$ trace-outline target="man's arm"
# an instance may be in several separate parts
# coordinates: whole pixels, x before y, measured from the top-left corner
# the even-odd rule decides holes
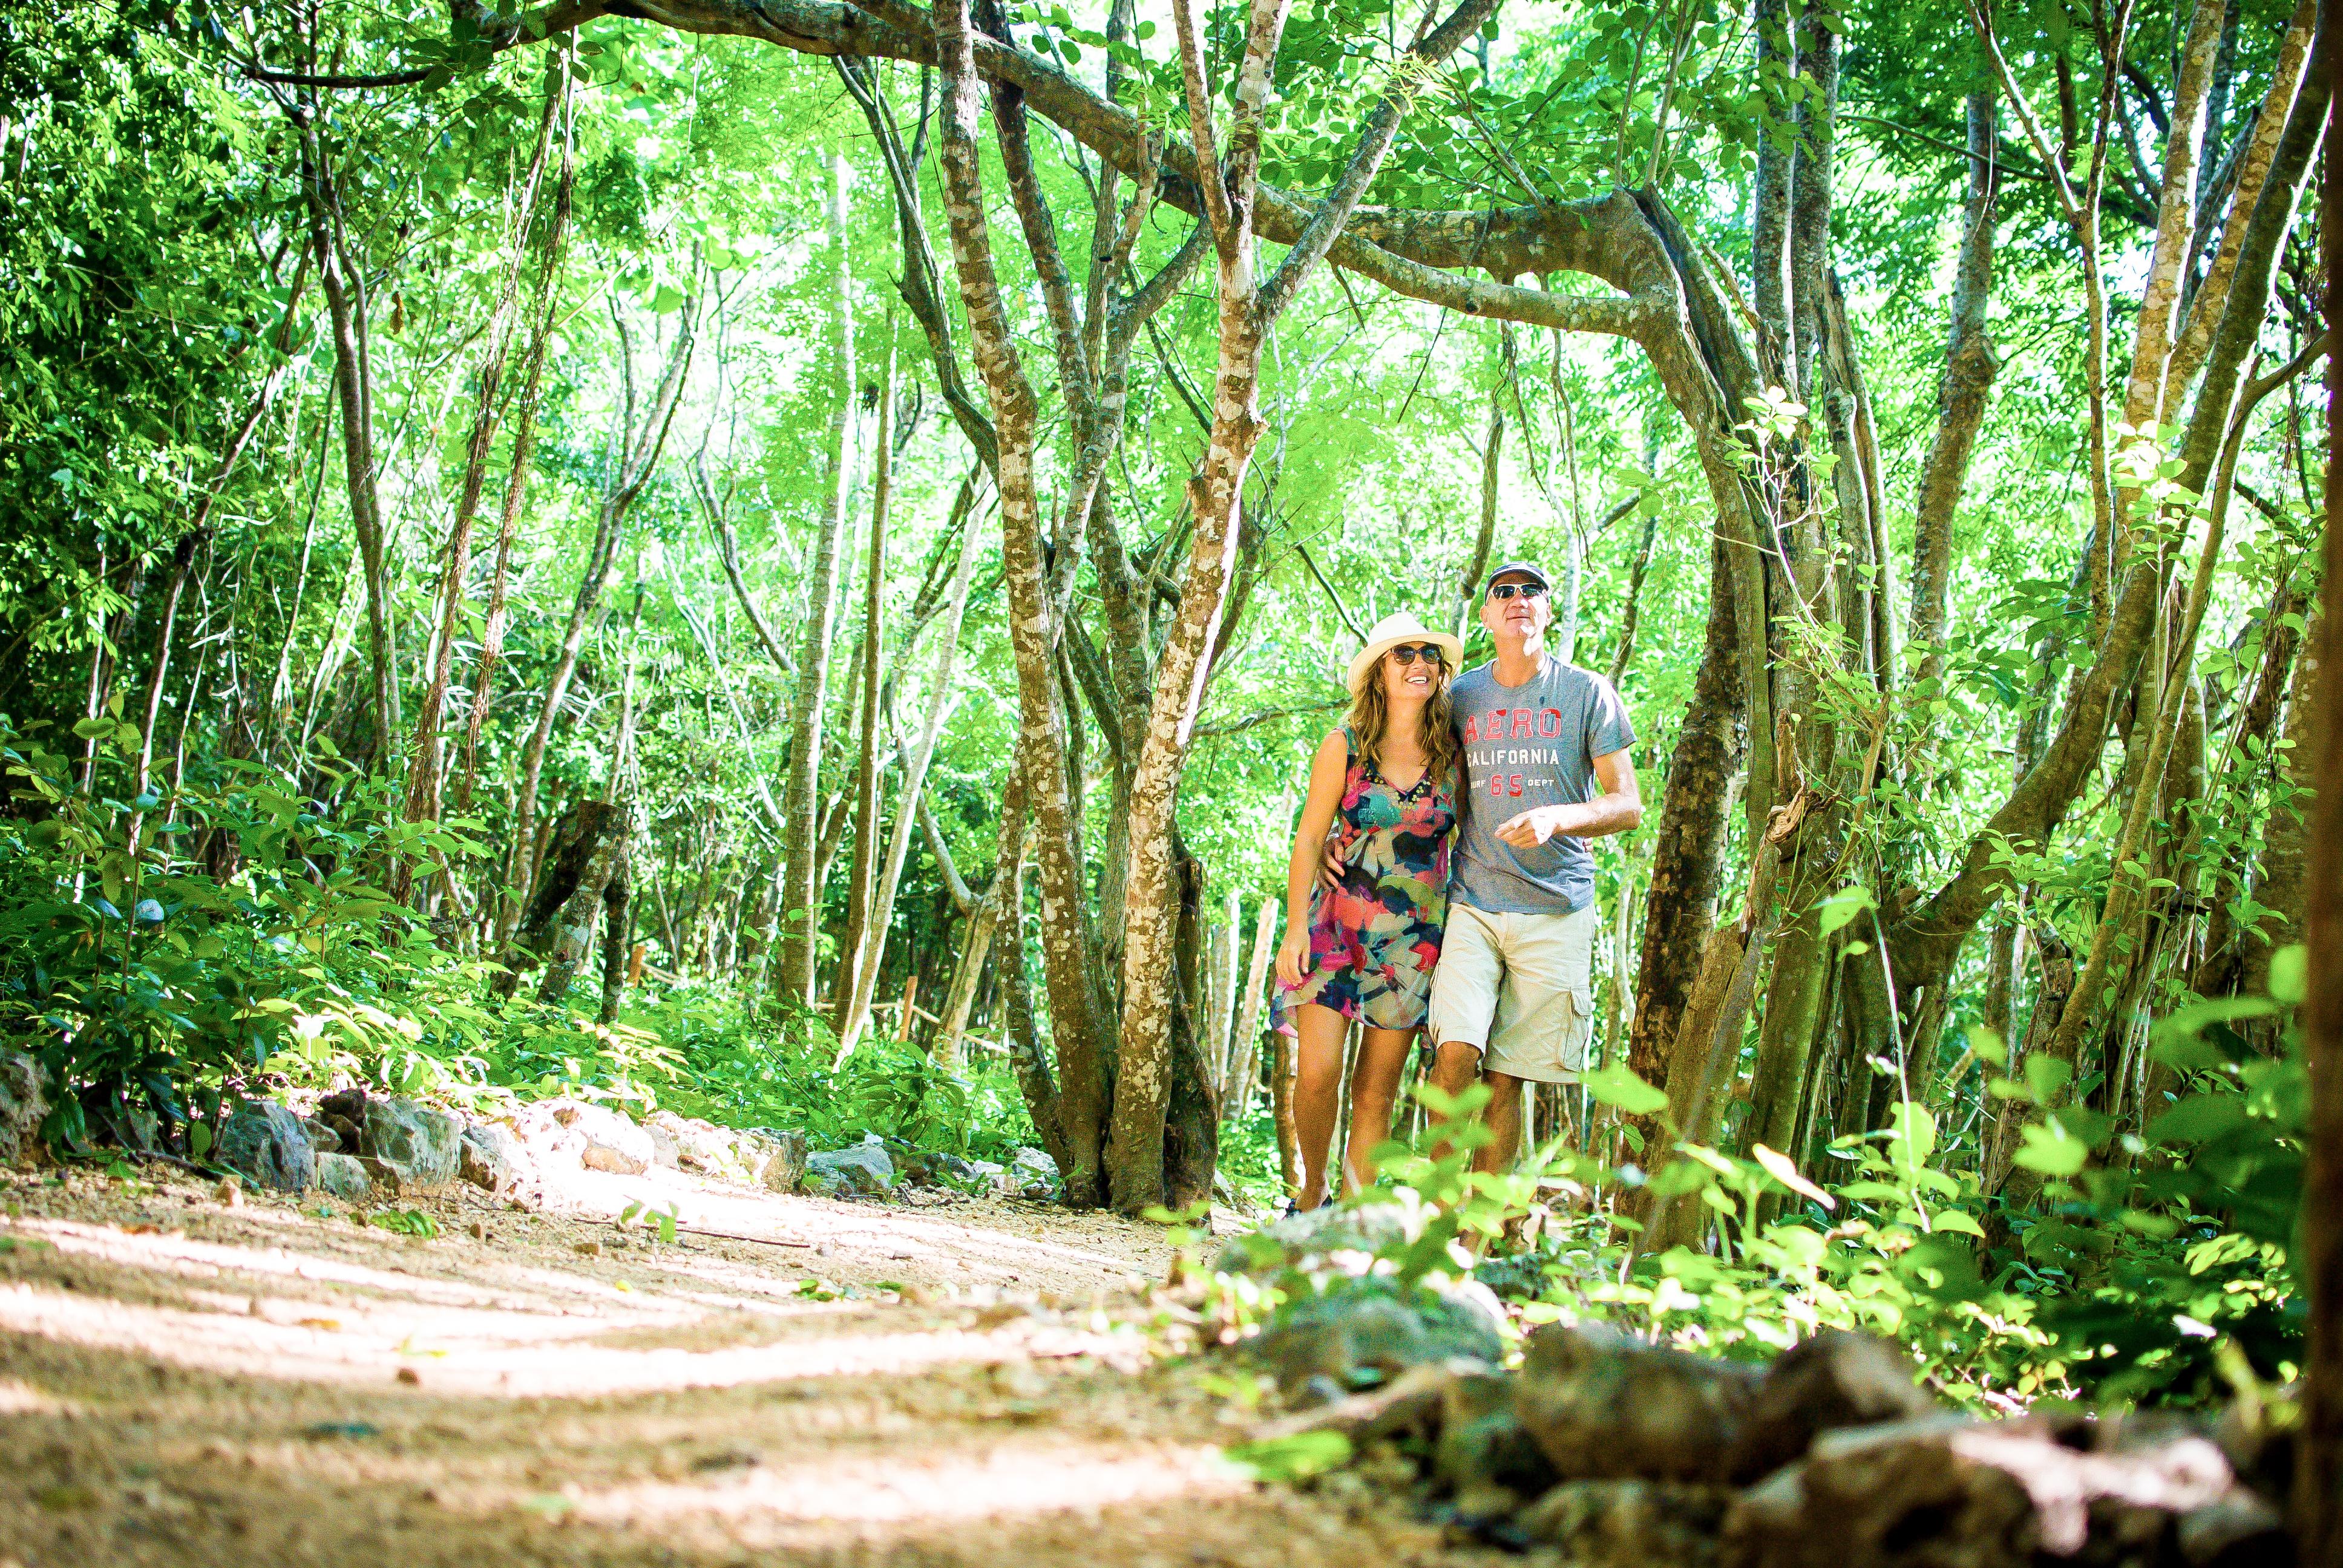
[[[1498,838],[1518,849],[1540,846],[1557,834],[1586,839],[1630,831],[1640,824],[1644,809],[1630,752],[1624,749],[1594,759],[1594,770],[1602,792],[1586,802],[1535,808],[1511,818],[1496,829]]]

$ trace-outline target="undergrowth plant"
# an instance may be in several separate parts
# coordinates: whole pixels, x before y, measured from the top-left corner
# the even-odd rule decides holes
[[[2043,1398],[2116,1404],[2208,1404],[2238,1388],[2286,1382],[2298,1372],[2305,1302],[2292,1270],[2307,1087],[2290,1011],[2302,994],[2299,949],[2273,964],[2273,995],[2184,1007],[2157,1024],[2152,1052],[2178,1085],[2143,1138],[2123,1136],[2040,1064],[1992,1082],[2006,1114],[2028,1117],[2016,1160],[2043,1182],[2034,1202],[2012,1205],[1981,1192],[1975,1145],[1946,1141],[1936,1113],[1915,1101],[1896,1105],[1887,1129],[1838,1143],[1851,1175],[1819,1182],[1762,1146],[1746,1159],[1684,1139],[1665,1120],[1665,1097],[1621,1066],[1589,1073],[1585,1086],[1595,1101],[1662,1121],[1666,1157],[1648,1177],[1553,1143],[1505,1175],[1471,1171],[1469,1152],[1486,1134],[1468,1127],[1438,1154],[1387,1144],[1380,1183],[1345,1201],[1353,1211],[1380,1210],[1389,1239],[1368,1251],[1311,1252],[1297,1263],[1267,1234],[1239,1243],[1250,1268],[1214,1274],[1206,1292],[1209,1339],[1235,1343],[1308,1300],[1352,1291],[1450,1298],[1468,1278],[1497,1291],[1513,1332],[1549,1322],[1604,1322],[1660,1342],[1730,1358],[1765,1359],[1824,1328],[1875,1332],[1904,1342],[1933,1384],[1956,1401],[2004,1412]],[[1665,1204],[1699,1203],[1707,1246],[1646,1250],[1647,1221]],[[1526,1250],[1474,1261],[1483,1247],[1534,1217],[1541,1227]],[[2282,1049],[2268,1055],[2230,1026],[2247,1018],[2278,1021]],[[1471,1112],[1483,1091],[1459,1102],[1424,1091],[1435,1117]],[[2001,1062],[1999,1042],[1980,1038],[1980,1054]]]
[[[853,1142],[870,1131],[938,1151],[1001,1157],[1035,1139],[1011,1074],[1001,1064],[952,1074],[910,1046],[872,1036],[841,1063],[826,1021],[800,1004],[742,1000],[734,989],[685,984],[634,992],[614,1023],[566,1005],[495,1001],[488,984],[500,967],[417,920],[382,892],[397,861],[417,878],[486,852],[467,824],[400,823],[391,789],[321,747],[302,779],[247,760],[227,760],[207,777],[122,799],[102,788],[139,745],[137,727],[111,714],[76,726],[70,739],[0,719],[0,1045],[35,1055],[55,1086],[43,1137],[61,1155],[112,1145],[199,1160],[210,1151],[222,1118],[244,1095],[359,1084],[492,1113],[523,1100],[570,1096],[613,1101],[640,1115],[663,1106],[729,1125],[796,1128],[820,1147]]]

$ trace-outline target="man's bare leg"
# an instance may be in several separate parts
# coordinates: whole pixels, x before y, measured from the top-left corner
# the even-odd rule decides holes
[[[1482,1055],[1481,1049],[1465,1041],[1444,1041],[1440,1044],[1427,1076],[1429,1082],[1453,1098],[1460,1097],[1481,1080],[1480,1065]],[[1435,1144],[1431,1153],[1435,1160],[1446,1158],[1453,1150],[1449,1139],[1443,1135]],[[1447,1118],[1436,1117],[1435,1123],[1444,1127]]]
[[[1481,1114],[1493,1137],[1475,1152],[1473,1168],[1478,1171],[1494,1173],[1509,1170],[1518,1151],[1522,1129],[1523,1079],[1501,1071],[1484,1070],[1480,1079],[1491,1091],[1491,1100]]]

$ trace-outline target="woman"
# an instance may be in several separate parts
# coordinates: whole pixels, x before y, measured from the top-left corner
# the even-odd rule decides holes
[[[1293,1109],[1306,1174],[1292,1209],[1310,1210],[1327,1201],[1329,1151],[1336,1121],[1347,1024],[1359,1020],[1363,1035],[1353,1078],[1351,1127],[1343,1163],[1345,1191],[1373,1180],[1373,1151],[1390,1137],[1393,1103],[1410,1045],[1423,1024],[1442,940],[1460,748],[1446,694],[1463,657],[1461,643],[1402,613],[1380,621],[1348,669],[1352,704],[1347,725],[1328,734],[1316,751],[1289,864],[1286,930],[1278,955],[1280,1026],[1295,1035],[1298,1055]],[[1345,869],[1339,883],[1321,888],[1318,872],[1330,831]]]

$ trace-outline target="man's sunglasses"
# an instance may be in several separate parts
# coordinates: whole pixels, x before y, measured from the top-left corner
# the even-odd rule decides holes
[[[1490,587],[1487,596],[1491,600],[1501,602],[1509,600],[1516,597],[1532,598],[1544,595],[1547,590],[1544,585],[1534,583],[1503,583]]]
[[[1420,656],[1434,667],[1444,667],[1444,654],[1436,645],[1399,645],[1389,650],[1392,658],[1403,668],[1413,665]]]

